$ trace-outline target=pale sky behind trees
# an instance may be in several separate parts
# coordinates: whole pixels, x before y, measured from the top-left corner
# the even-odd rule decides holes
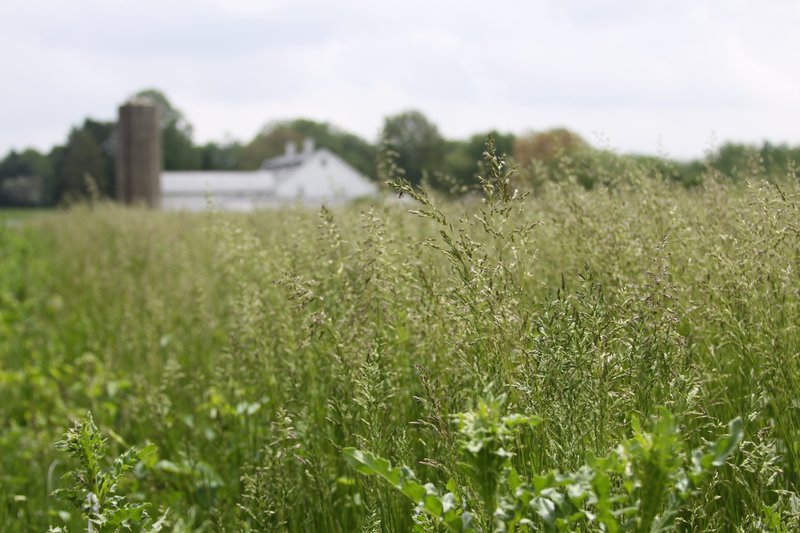
[[[725,141],[800,143],[800,2],[793,0],[589,0],[468,2],[464,0],[347,1],[297,0],[1,0],[0,5],[0,153],[32,146],[44,151],[65,139],[69,129],[88,116],[111,121],[119,104],[139,89],[154,87],[163,91],[195,127],[195,142],[222,141],[228,136],[246,142],[268,121],[301,117],[327,121],[375,141],[385,116],[410,108],[420,109],[450,139],[494,128],[517,133],[565,125],[600,147],[685,158],[696,157]]]

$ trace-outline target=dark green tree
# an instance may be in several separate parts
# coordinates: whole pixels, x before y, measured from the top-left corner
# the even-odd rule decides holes
[[[763,170],[761,164],[759,151],[757,147],[749,145],[736,143],[725,143],[715,152],[708,157],[707,162],[710,167],[727,177],[737,181],[749,178],[753,178]]]
[[[385,140],[389,142],[398,153],[397,164],[405,170],[408,180],[413,184],[418,184],[423,176],[423,170],[433,174],[444,170],[446,143],[435,124],[429,121],[420,111],[410,110],[385,118],[381,136]]]
[[[50,198],[47,194],[47,186],[52,178],[52,169],[49,159],[35,149],[30,148],[21,152],[11,151],[0,162],[0,205],[39,205],[46,204]],[[4,190],[3,185],[4,180],[18,178],[23,179],[23,183],[17,183],[12,191]]]
[[[498,153],[510,155],[513,150],[515,138],[513,134],[491,131],[484,133],[474,134],[466,140],[448,140],[445,145],[444,172],[451,177],[458,186],[470,188],[478,185],[477,175],[481,172],[481,167],[483,163],[483,154],[486,148],[486,141],[490,135],[494,138],[496,149]]]
[[[764,142],[760,150],[760,156],[767,175],[776,177],[783,176],[795,179],[800,177],[800,146],[775,145],[769,142]]]
[[[90,135],[100,149],[101,154],[103,161],[105,175],[107,176],[104,192],[111,197],[115,196],[116,182],[115,178],[116,174],[116,126],[114,122],[108,121],[98,121],[87,117],[82,126],[83,130]]]
[[[55,145],[47,155],[47,157],[51,170],[51,174],[50,179],[45,182],[45,197],[48,205],[55,205],[60,201],[63,188],[63,166],[67,150],[66,145]]]
[[[291,129],[301,134],[303,138],[312,138],[318,147],[327,148],[341,157],[357,170],[366,176],[375,178],[376,172],[376,163],[377,151],[376,147],[357,135],[341,130],[327,122],[319,122],[307,119],[295,119],[288,124]]]
[[[233,170],[238,168],[240,158],[243,147],[238,141],[228,141],[223,143],[210,142],[198,148],[201,154],[201,166],[202,170]]]
[[[773,180],[785,178],[796,178],[800,169],[800,147],[790,147],[786,145],[775,145],[765,141],[761,147],[754,145],[731,143],[724,144],[715,152],[709,155],[706,161],[708,167],[735,181],[743,181],[747,179],[766,179]]]
[[[302,143],[303,137],[301,133],[293,129],[285,122],[274,122],[268,124],[242,149],[238,167],[243,170],[259,169],[264,160],[275,157],[284,153],[286,144],[290,142],[298,145]]]
[[[288,142],[296,144],[299,149],[304,139],[313,139],[317,147],[326,148],[335,153],[364,175],[372,178],[376,175],[375,166],[377,151],[375,147],[356,135],[339,129],[329,123],[303,119],[273,122],[267,124],[252,141],[242,148],[239,169],[258,169],[264,160],[283,154]]]
[[[0,163],[0,180],[9,177],[33,176],[40,177],[44,177],[51,173],[51,169],[50,164],[46,156],[32,148],[20,152],[11,150],[7,155]]]
[[[87,176],[93,181],[100,194],[107,194],[110,188],[106,162],[101,148],[89,132],[82,128],[75,128],[71,132],[60,163],[57,175],[59,186],[58,196],[60,200],[72,200],[87,197],[90,193],[87,182]]]

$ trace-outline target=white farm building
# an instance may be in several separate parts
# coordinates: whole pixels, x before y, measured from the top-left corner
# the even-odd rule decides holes
[[[323,204],[338,204],[364,197],[377,196],[378,188],[375,183],[362,175],[334,153],[324,148],[315,148],[313,140],[305,139],[302,151],[297,151],[294,143],[287,143],[286,151],[283,155],[264,161],[261,168],[255,171],[164,171],[161,175],[161,208],[172,210],[205,210],[210,202],[215,208],[226,210],[248,210],[292,204],[316,206]]]

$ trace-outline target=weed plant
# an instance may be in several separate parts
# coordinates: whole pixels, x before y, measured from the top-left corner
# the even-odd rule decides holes
[[[455,203],[409,185],[388,158],[381,171],[408,203],[389,200],[316,211],[292,208],[250,214],[149,212],[95,202],[0,229],[0,531],[86,530],[88,515],[60,497],[87,465],[63,443],[64,432],[91,411],[98,435],[108,435],[92,472],[115,472],[113,457],[128,457],[112,492],[119,507],[146,510],[163,531],[441,531],[446,506],[477,528],[613,530],[612,517],[620,530],[789,531],[800,529],[800,389],[800,308],[800,184],[782,176],[743,175],[735,183],[711,173],[690,191],[651,168],[625,166],[605,172],[590,191],[571,181],[538,183],[533,195],[520,192],[512,169],[489,147],[482,171],[483,192]],[[437,489],[442,509],[439,518],[394,483],[364,472],[366,459],[404,466]],[[480,428],[491,447],[472,445],[467,428]],[[124,455],[132,445],[149,453]],[[495,422],[480,427],[482,412]]]

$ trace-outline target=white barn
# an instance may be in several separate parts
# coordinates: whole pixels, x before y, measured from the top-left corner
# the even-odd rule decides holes
[[[292,204],[314,206],[339,204],[359,198],[377,196],[378,188],[375,183],[362,175],[334,153],[324,148],[316,149],[313,140],[305,139],[302,151],[297,151],[294,143],[287,143],[286,151],[283,155],[265,161],[258,171],[164,171],[161,176],[161,207],[170,210],[201,210],[207,208],[210,200],[214,207],[225,210],[248,210]]]

